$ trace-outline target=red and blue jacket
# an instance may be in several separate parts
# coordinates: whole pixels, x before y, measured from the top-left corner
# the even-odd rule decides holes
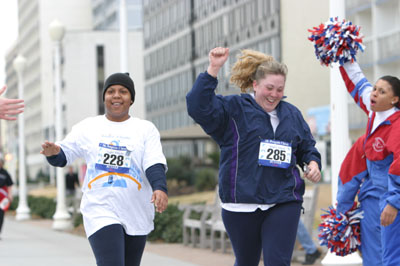
[[[188,113],[217,143],[221,149],[219,177],[219,195],[223,203],[245,203],[272,204],[293,201],[301,201],[304,193],[304,183],[296,166],[315,161],[320,165],[320,155],[315,146],[315,142],[308,126],[298,109],[290,103],[281,100],[276,109],[280,122],[274,133],[269,114],[260,107],[251,95],[247,94],[223,96],[214,94],[218,83],[217,79],[205,72],[199,75],[191,90],[186,96]],[[279,168],[259,165],[258,158],[261,140],[265,139],[282,141],[290,144],[292,148],[291,162],[288,168]]]
[[[372,89],[372,85],[367,81],[358,64],[354,63],[346,63],[340,67],[340,71],[348,91],[358,105],[369,117],[365,135],[359,138],[350,150],[342,164],[339,176],[339,185],[337,197],[338,205],[338,211],[344,212],[351,208],[355,196],[359,190],[359,200],[369,196],[379,198],[381,212],[387,203],[400,210],[400,113],[398,109],[390,115],[372,132],[372,126],[376,117],[376,113],[370,110],[370,96]]]

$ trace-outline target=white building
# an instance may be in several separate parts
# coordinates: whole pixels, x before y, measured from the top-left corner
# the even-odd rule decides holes
[[[34,177],[41,167],[43,163],[43,157],[39,153],[41,149],[40,142],[53,136],[54,128],[54,110],[52,46],[48,29],[50,22],[56,18],[63,22],[68,29],[90,29],[92,24],[90,4],[90,0],[74,1],[60,0],[56,1],[48,0],[18,0],[19,28],[18,39],[14,47],[6,57],[6,82],[9,86],[8,97],[17,97],[17,78],[12,63],[16,55],[20,54],[26,58],[27,62],[24,73],[24,88],[25,110],[24,114],[25,122],[25,134],[27,173],[29,177]],[[13,123],[11,132],[17,136],[17,123]]]
[[[64,116],[65,127],[68,132],[74,124],[89,116],[94,116],[104,113],[104,107],[102,97],[103,86],[105,78],[114,73],[119,72],[120,64],[119,59],[120,55],[119,46],[119,32],[113,31],[68,31],[63,42],[63,66],[62,75],[65,82],[64,87],[63,107],[65,105]],[[143,79],[142,32],[138,31],[132,31],[128,33],[129,51],[129,70],[130,76],[134,82],[136,94],[135,98],[135,102],[132,106],[130,111],[133,116],[141,118],[145,118],[144,106]]]
[[[119,71],[120,66],[119,39],[119,32],[114,30],[102,31],[92,31],[92,0],[86,0],[73,1],[67,0],[20,0],[18,5],[19,13],[19,36],[15,46],[11,48],[6,57],[6,82],[8,86],[7,98],[17,98],[17,78],[12,63],[17,54],[23,55],[28,61],[24,72],[25,126],[26,160],[26,173],[29,178],[35,179],[40,171],[52,175],[51,168],[45,160],[44,156],[40,154],[41,144],[44,140],[55,141],[54,127],[55,123],[53,48],[48,29],[51,22],[56,18],[65,25],[66,31],[62,44],[61,67],[62,86],[61,90],[62,108],[62,126],[64,135],[71,130],[72,125],[89,116],[93,116],[105,113],[101,93],[105,77]],[[145,118],[143,83],[142,31],[129,31],[128,36],[128,68],[131,76],[135,83],[136,95],[135,103],[131,110],[133,115],[141,118]],[[14,154],[13,158],[17,159],[17,143],[18,129],[16,121],[6,124],[11,127],[6,130],[8,138],[3,138],[3,147],[5,152]]]

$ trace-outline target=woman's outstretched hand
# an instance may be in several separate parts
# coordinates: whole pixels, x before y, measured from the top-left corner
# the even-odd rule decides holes
[[[42,147],[42,151],[39,152],[47,157],[51,156],[56,155],[59,153],[60,153],[61,147],[52,142],[46,141],[41,145]]]
[[[4,98],[0,98],[0,119],[9,120],[16,120],[16,117],[13,115],[18,115],[24,111],[24,100],[20,99],[9,99],[2,97]],[[3,86],[0,90],[0,96],[4,93],[7,87]]]

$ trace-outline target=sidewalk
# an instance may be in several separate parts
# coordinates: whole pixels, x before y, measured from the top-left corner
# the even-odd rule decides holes
[[[52,220],[40,220],[16,221],[14,216],[6,215],[0,242],[0,266],[68,266],[72,265],[77,266],[96,266],[95,261],[89,243],[85,237],[80,236],[69,233],[56,231],[51,228]],[[234,258],[233,254],[223,254],[219,252],[213,252],[209,249],[203,249],[186,247],[181,244],[169,244],[147,243],[141,265],[146,266],[213,266],[234,265]],[[300,266],[301,264],[292,262],[292,266]],[[315,266],[319,266],[322,264],[316,263]]]

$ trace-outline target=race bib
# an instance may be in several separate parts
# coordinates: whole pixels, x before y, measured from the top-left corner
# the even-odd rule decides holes
[[[289,168],[291,161],[292,149],[289,143],[281,141],[271,140],[262,140],[260,143],[260,147],[258,161],[260,165],[272,167],[283,168]]]
[[[129,173],[129,171],[131,164],[131,152],[124,146],[117,146],[101,143],[100,142],[95,167],[96,169],[109,172],[125,173]]]

